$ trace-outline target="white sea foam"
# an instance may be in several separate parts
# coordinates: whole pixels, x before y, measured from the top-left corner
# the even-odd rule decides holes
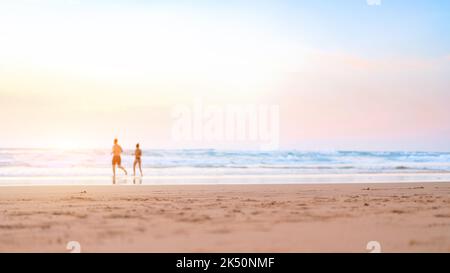
[[[397,181],[447,181],[450,174],[450,153],[438,152],[372,152],[350,151],[321,152],[287,151],[224,151],[208,149],[203,150],[144,150],[142,160],[146,183],[157,183],[157,181],[176,181],[176,183],[195,183],[200,180],[209,183],[232,183],[233,179],[250,183],[268,183],[272,182],[305,183],[313,182],[377,181],[384,182]],[[25,181],[30,184],[45,179],[53,183],[72,184],[78,181],[99,181],[109,181],[111,174],[111,158],[109,150],[57,150],[35,149],[0,149],[0,184],[14,184]],[[126,151],[122,158],[123,165],[131,172],[133,159],[132,151]]]

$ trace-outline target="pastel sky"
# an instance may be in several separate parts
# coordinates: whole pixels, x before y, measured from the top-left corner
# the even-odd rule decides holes
[[[113,137],[119,137],[125,147],[139,141],[146,148],[179,148],[181,144],[171,141],[172,111],[176,105],[190,105],[198,98],[211,105],[233,105],[256,104],[278,105],[280,110],[280,149],[331,150],[421,150],[450,151],[450,1],[381,0],[381,5],[368,5],[366,0],[264,1],[193,1],[19,0],[1,0],[0,8],[0,147],[110,147]],[[242,148],[242,143],[202,143],[184,144],[180,147]]]

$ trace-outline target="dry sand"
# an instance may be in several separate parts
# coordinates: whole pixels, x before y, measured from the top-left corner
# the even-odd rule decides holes
[[[288,185],[235,185],[179,186],[56,186],[0,187],[0,252],[68,252],[65,245],[70,241],[79,241],[82,252],[368,252],[366,246],[369,241],[379,241],[382,252],[450,252],[450,183],[404,184]]]

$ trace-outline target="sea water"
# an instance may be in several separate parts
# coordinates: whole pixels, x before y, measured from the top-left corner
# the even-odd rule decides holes
[[[112,180],[111,159],[111,152],[107,149],[60,150],[56,149],[0,149],[0,185],[64,185],[83,184],[108,185],[113,182],[119,184],[232,184],[323,183],[431,182],[450,181],[450,153],[446,152],[334,151],[319,152],[290,150],[278,151],[228,151],[209,149],[165,150],[143,150],[142,163],[144,177],[140,179],[133,179],[133,150],[125,151],[122,157],[122,164],[128,171],[127,177],[118,168],[116,180]]]

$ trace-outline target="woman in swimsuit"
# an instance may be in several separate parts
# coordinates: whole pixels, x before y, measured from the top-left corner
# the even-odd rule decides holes
[[[139,143],[137,144],[136,145],[135,156],[134,165],[133,163],[133,168],[134,176],[136,176],[136,171],[135,171],[137,163],[138,165],[139,163],[139,168],[141,176],[143,176],[142,171],[141,165],[141,161],[142,151],[141,151]]]

